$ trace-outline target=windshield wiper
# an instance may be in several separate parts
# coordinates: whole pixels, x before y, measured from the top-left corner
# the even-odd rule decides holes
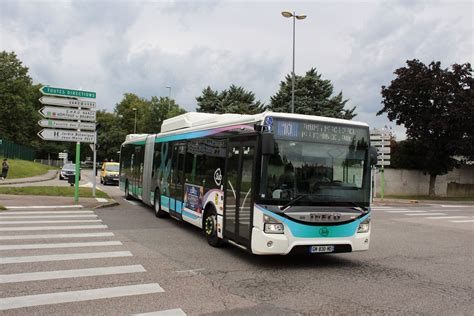
[[[310,194],[299,194],[289,201],[289,202],[279,208],[283,211],[283,212],[287,210],[290,206],[294,205],[297,201],[301,200],[303,197],[308,196],[315,196],[334,197],[341,197],[336,195],[321,194],[314,193]]]

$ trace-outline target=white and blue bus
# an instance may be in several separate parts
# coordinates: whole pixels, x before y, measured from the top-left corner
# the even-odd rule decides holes
[[[360,251],[369,249],[371,218],[370,202],[371,172],[370,163],[374,158],[374,152],[370,149],[368,124],[340,119],[285,113],[266,112],[254,115],[188,113],[166,120],[162,125],[160,134],[147,135],[128,135],[121,148],[120,169],[120,186],[127,198],[136,198],[153,207],[157,217],[170,216],[175,219],[188,222],[202,229],[210,245],[217,246],[227,241],[254,254],[329,253]]]

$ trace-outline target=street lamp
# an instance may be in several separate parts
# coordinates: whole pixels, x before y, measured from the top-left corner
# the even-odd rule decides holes
[[[301,20],[305,19],[308,16],[304,15],[296,15],[296,13],[294,12],[285,11],[281,12],[282,16],[286,18],[293,18],[293,56],[292,77],[292,95],[291,108],[291,112],[294,113],[294,99],[295,79],[295,23],[296,19]]]
[[[171,88],[173,87],[169,86],[166,86],[167,89],[169,89],[168,102],[168,107],[167,112],[168,112],[166,116],[168,116],[169,113],[171,108]]]
[[[134,112],[134,134],[136,134],[136,116],[137,108],[132,108],[132,109]]]

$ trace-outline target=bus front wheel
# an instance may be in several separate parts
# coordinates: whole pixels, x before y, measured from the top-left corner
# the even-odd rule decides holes
[[[209,244],[210,245],[214,247],[218,247],[222,246],[223,242],[223,240],[218,237],[217,234],[217,214],[214,208],[212,207],[211,207],[206,210],[205,214],[204,225],[204,233]]]
[[[160,195],[158,189],[156,192],[155,190],[154,204],[155,216],[159,218],[161,218],[166,217],[167,213],[161,209],[161,200]]]

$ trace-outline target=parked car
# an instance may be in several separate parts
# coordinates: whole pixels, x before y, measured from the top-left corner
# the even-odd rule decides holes
[[[102,166],[100,176],[100,183],[105,185],[110,184],[114,184],[118,185],[119,181],[119,163],[115,162],[104,162]]]
[[[71,163],[68,163],[64,165],[60,171],[59,175],[59,179],[62,180],[67,180],[70,175],[75,175],[76,169],[76,165]],[[79,172],[79,181],[81,177],[80,173]]]

